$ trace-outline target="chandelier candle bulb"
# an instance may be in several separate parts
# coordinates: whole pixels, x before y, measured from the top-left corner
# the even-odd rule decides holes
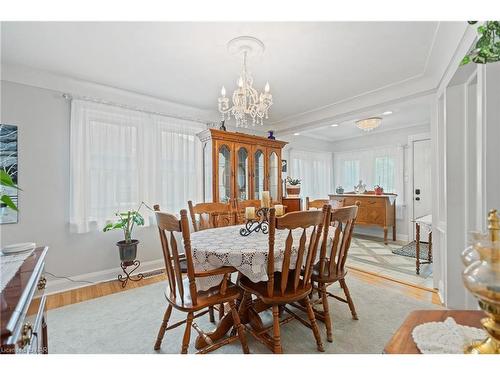
[[[274,206],[275,210],[276,216],[283,216],[284,214],[284,206],[280,204]]]
[[[270,206],[270,195],[269,191],[263,191],[261,194],[261,203],[262,207],[267,208],[271,207]]]
[[[246,207],[245,210],[245,219],[247,220],[251,220],[255,219],[255,207]]]
[[[270,87],[269,82],[266,82],[265,89],[264,89],[266,93],[269,93],[270,91]]]
[[[225,97],[226,94],[226,90],[224,86],[222,86],[221,93],[222,97]]]

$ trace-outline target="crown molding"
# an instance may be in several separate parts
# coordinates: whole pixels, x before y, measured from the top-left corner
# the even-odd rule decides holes
[[[1,64],[1,80],[34,87],[68,94],[76,96],[88,96],[132,106],[139,106],[147,110],[168,113],[196,118],[208,123],[220,120],[220,116],[217,112],[176,103],[165,99],[147,95],[119,88],[49,72],[20,65],[6,64]]]
[[[454,58],[457,48],[462,42],[464,36],[470,29],[466,22],[439,22],[434,35],[429,52],[427,56],[424,69],[422,73],[404,80],[336,102],[331,104],[281,119],[272,123],[267,126],[282,134],[287,134],[298,130],[313,129],[323,126],[331,122],[338,122],[347,117],[366,110],[371,110],[381,106],[396,103],[416,97],[434,93],[439,85],[450,63]]]

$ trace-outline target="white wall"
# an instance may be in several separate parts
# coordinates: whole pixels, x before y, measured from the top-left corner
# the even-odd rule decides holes
[[[1,123],[17,125],[19,130],[19,184],[23,191],[19,192],[19,224],[0,225],[2,246],[7,244],[33,241],[40,245],[49,245],[46,267],[47,271],[60,276],[76,276],[80,280],[99,281],[116,277],[119,270],[119,257],[115,242],[121,239],[122,233],[118,231],[105,233],[101,232],[92,232],[84,234],[73,234],[69,232],[69,156],[70,102],[62,98],[60,92],[3,81],[1,81]],[[143,264],[142,270],[159,268],[162,264],[162,255],[157,230],[152,226],[147,228],[138,228],[135,235],[140,241],[138,257]],[[49,280],[48,290],[72,287],[80,287],[85,284],[72,284],[63,279],[56,282]]]
[[[404,199],[402,203],[405,206],[404,211],[403,218],[396,221],[397,233],[397,239],[405,241],[408,240],[408,233],[409,211],[406,206],[409,204],[409,174],[410,174],[408,162],[408,137],[419,134],[430,133],[430,124],[416,126],[375,133],[368,133],[360,137],[351,138],[337,141],[331,144],[331,152],[338,152],[359,150],[382,146],[404,146],[404,174]],[[380,229],[367,227],[357,227],[355,232],[383,237],[383,233]],[[401,204],[401,195],[398,200]]]

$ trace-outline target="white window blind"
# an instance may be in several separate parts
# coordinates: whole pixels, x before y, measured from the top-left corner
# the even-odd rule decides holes
[[[152,204],[159,203],[162,210],[178,213],[181,208],[185,208],[188,200],[201,200],[201,143],[195,135],[204,128],[203,124],[130,110],[108,105],[73,99],[71,106],[70,175],[70,222],[72,231],[81,232],[102,228],[108,220],[114,219],[115,212],[137,208],[142,201]],[[147,226],[152,214],[144,211]]]
[[[322,198],[327,198],[328,194],[332,192],[332,154],[328,152],[319,152],[307,151],[295,149],[290,149],[290,167],[288,175],[294,178],[298,178],[302,180],[301,187],[301,196],[306,197],[310,197],[315,199]]]

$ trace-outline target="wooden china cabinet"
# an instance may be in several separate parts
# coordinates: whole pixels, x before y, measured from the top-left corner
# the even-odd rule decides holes
[[[282,148],[288,143],[263,137],[234,132],[230,132],[213,129],[207,129],[197,135],[203,144],[203,158],[204,202],[227,202],[231,199],[239,199],[243,200],[254,199],[260,199],[261,191],[269,191],[273,201],[281,201],[282,194],[281,157]]]

